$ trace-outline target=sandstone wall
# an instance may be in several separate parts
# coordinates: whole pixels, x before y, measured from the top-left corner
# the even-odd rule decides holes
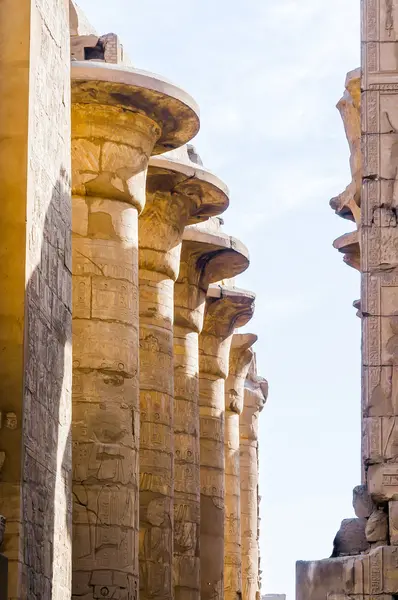
[[[70,479],[71,463],[70,421],[71,417],[71,254],[70,151],[70,60],[67,3],[63,0],[23,0],[17,4],[7,0],[0,4],[0,82],[2,100],[0,104],[0,177],[2,185],[2,209],[0,218],[2,234],[0,272],[3,287],[0,302],[0,332],[2,352],[0,367],[0,408],[4,418],[0,434],[0,450],[4,453],[0,489],[0,511],[8,520],[4,550],[10,561],[9,598],[49,598],[56,593],[58,599],[70,599],[71,517]]]

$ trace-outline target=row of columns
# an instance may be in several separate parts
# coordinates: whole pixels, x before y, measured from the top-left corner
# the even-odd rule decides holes
[[[197,130],[198,120],[195,104],[175,88],[161,89],[154,77],[113,69],[109,64],[72,63],[73,275],[73,346],[74,350],[73,423],[73,570],[73,598],[110,597],[136,597],[139,589],[140,598],[236,598],[242,591],[240,440],[240,418],[244,403],[244,387],[256,336],[234,334],[235,329],[248,323],[254,311],[254,294],[216,282],[235,277],[249,266],[247,250],[240,242],[223,233],[215,222],[205,223],[228,207],[228,192],[224,184],[189,157],[186,146],[163,157],[150,158],[151,154],[165,151],[166,142],[177,147]],[[257,459],[245,456],[243,468],[257,472]],[[165,106],[174,116],[174,132],[164,116]],[[250,514],[245,526],[256,523],[253,534],[257,537],[257,515]],[[247,598],[254,598],[251,586],[247,587]]]
[[[56,157],[61,179],[53,178],[51,155],[43,157],[43,172],[38,183],[22,162],[20,171],[26,180],[17,209],[6,205],[5,234],[14,243],[5,249],[4,279],[14,276],[19,292],[12,293],[18,328],[0,330],[7,356],[18,349],[18,360],[3,365],[4,376],[15,380],[14,407],[3,383],[0,409],[7,415],[1,441],[0,509],[9,522],[4,551],[11,561],[8,599],[47,598],[93,600],[98,598],[141,599],[221,599],[225,595],[236,597],[242,593],[241,514],[249,514],[257,535],[257,499],[243,509],[239,499],[246,491],[239,471],[257,470],[242,451],[247,445],[253,412],[242,422],[246,380],[255,336],[234,334],[254,313],[254,294],[220,282],[234,278],[250,265],[244,244],[222,232],[216,218],[229,204],[227,186],[203,167],[186,144],[199,130],[198,106],[187,93],[160,77],[108,62],[104,61],[71,61],[71,95],[67,76],[47,110],[48,124],[40,140],[64,138]],[[28,132],[28,124],[21,121],[21,147],[28,143],[29,170],[40,153],[39,140]],[[68,44],[62,39],[62,75],[69,74]],[[54,12],[54,31],[66,26],[67,10],[62,3],[62,19]],[[35,46],[26,44],[26,64],[34,65]],[[13,253],[19,242],[26,259],[19,264]],[[24,110],[33,103],[31,91],[25,85]],[[3,297],[0,313],[6,324],[10,312]],[[35,183],[35,203],[22,197],[33,189],[28,180]],[[41,259],[34,272],[33,250],[41,253]],[[11,178],[5,168],[0,168],[2,182]],[[86,40],[76,45],[85,57]],[[13,127],[21,116],[10,111]],[[244,598],[255,600],[254,588]],[[71,157],[71,199],[68,161]],[[57,122],[54,105],[64,120]],[[41,106],[37,95],[37,115]]]

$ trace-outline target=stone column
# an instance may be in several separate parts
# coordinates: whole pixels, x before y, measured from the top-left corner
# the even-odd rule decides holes
[[[181,254],[180,273],[175,287],[174,330],[175,400],[175,476],[174,480],[175,500],[175,527],[174,570],[176,600],[183,598],[198,599],[200,595],[200,541],[199,537],[200,513],[199,380],[199,334],[202,329],[206,294],[209,283],[218,281],[224,277],[232,277],[244,271],[249,264],[247,249],[235,239],[229,237],[221,232],[218,219],[214,219],[200,227],[190,227],[185,230]]]
[[[240,468],[240,430],[239,423],[244,403],[244,387],[247,374],[253,358],[251,347],[257,340],[257,336],[250,334],[235,334],[232,339],[229,361],[229,372],[225,386],[225,436],[224,440],[225,456],[225,536],[224,559],[224,599],[229,600],[235,600],[242,596],[242,570],[241,525]]]
[[[240,476],[241,498],[241,528],[242,550],[242,577],[243,581],[242,594],[243,600],[256,600],[260,590],[259,581],[259,551],[258,528],[258,513],[259,506],[258,483],[259,474],[258,467],[258,417],[264,406],[268,396],[268,382],[257,375],[255,356],[251,363],[245,383],[244,394],[244,405],[240,421]]]
[[[195,549],[190,546],[195,532],[190,531],[189,515],[184,509],[185,495],[190,492],[190,480],[184,471],[192,462],[191,447],[185,438],[177,432],[174,440],[174,385],[173,334],[174,284],[179,272],[182,238],[185,226],[221,212],[229,205],[225,185],[202,167],[190,161],[187,146],[164,156],[151,159],[148,173],[146,206],[139,219],[139,287],[140,309],[140,407],[141,411],[140,474],[140,598],[171,598],[173,594],[173,535],[175,552],[175,578],[176,597],[191,593],[190,585],[195,569],[188,561]],[[173,509],[174,489],[176,494],[176,502]],[[174,468],[174,456],[176,456],[176,478]],[[189,564],[183,563],[186,556]]]
[[[0,4],[1,61],[0,141],[1,223],[0,260],[1,291],[0,298],[0,514],[8,519],[2,549],[9,562],[9,582],[8,597],[13,599],[44,598],[70,599],[71,567],[70,494],[71,451],[70,436],[71,410],[71,269],[70,236],[71,207],[70,190],[70,67],[67,2],[56,0],[52,3],[4,0]]]
[[[199,396],[200,416],[200,463],[201,505],[200,526],[201,561],[201,600],[224,599],[224,552],[225,530],[225,472],[224,445],[225,381],[228,375],[230,350],[234,328],[244,326],[252,316],[254,308],[254,294],[242,290],[212,284],[208,291],[204,324],[200,339],[199,353],[200,373]]]
[[[72,62],[73,249],[73,378],[73,494],[74,498],[73,535],[73,598],[136,598],[138,593],[138,506],[139,394],[138,383],[139,361],[138,283],[138,215],[145,203],[146,170],[150,155],[187,141],[198,129],[197,107],[184,92],[152,75],[107,64],[91,62]]]

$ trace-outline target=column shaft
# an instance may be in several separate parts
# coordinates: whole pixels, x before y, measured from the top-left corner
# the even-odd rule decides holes
[[[90,589],[94,599],[100,588],[110,594],[120,588],[126,590],[129,598],[133,598],[136,593],[138,575],[138,445],[139,441],[138,400],[138,329],[137,210],[126,203],[114,200],[73,196],[74,225],[73,232],[73,325],[74,346],[73,377],[73,414],[74,466],[73,475],[74,515],[74,598]]]
[[[151,119],[110,106],[74,102],[72,115],[73,203],[73,427],[73,496],[74,502],[73,525],[73,598],[121,597],[131,600],[138,595],[138,568],[139,504],[138,495],[139,401],[138,379],[139,363],[138,280],[138,213],[145,201],[145,167],[160,131]],[[82,89],[75,82],[74,94],[78,96]]]
[[[2,286],[0,297],[0,411],[1,415],[0,444],[0,512],[7,520],[3,550],[9,560],[9,598],[21,600],[28,598],[70,598],[71,553],[70,526],[70,488],[71,454],[70,435],[71,407],[71,271],[70,236],[71,207],[70,194],[70,105],[69,101],[70,71],[68,13],[66,2],[60,1],[46,4],[42,2],[3,0],[0,4],[1,57],[0,62],[1,97],[0,106],[0,177],[2,197],[1,214],[0,271]]]
[[[140,587],[142,600],[151,598],[168,599],[173,598],[172,577],[173,537],[173,481],[174,477],[173,400],[173,280],[159,272],[140,269],[140,400],[141,422],[140,459]]]
[[[225,514],[224,493],[225,489],[224,476],[224,389],[226,373],[217,374],[207,370],[201,364],[200,377],[200,396],[199,400],[200,412],[200,478],[201,494],[200,505],[201,509],[200,518],[201,576],[201,596],[202,600],[213,598],[221,600],[224,596],[224,524]],[[201,345],[206,346],[208,338],[202,334]],[[214,354],[208,357],[216,362],[218,356]]]
[[[225,395],[225,534],[224,568],[225,572],[225,598],[233,600],[242,595],[242,559],[241,536],[241,499],[240,495],[241,487],[240,460],[240,418],[244,404],[244,385],[249,368],[253,358],[251,347],[256,341],[257,337],[251,334],[234,334],[232,341],[229,362],[229,372],[226,384]]]
[[[140,263],[141,409],[142,435],[140,453],[141,480],[140,495],[140,518],[141,538],[140,555],[142,580],[141,596],[190,600],[199,600],[199,465],[197,400],[198,396],[198,332],[192,329],[186,321],[181,328],[179,309],[175,309],[177,326],[174,325],[174,284],[181,268],[182,278],[187,277],[185,260],[180,261],[183,235],[187,224],[205,219],[210,214],[221,212],[226,206],[227,198],[218,179],[190,160],[186,147],[165,156],[151,159],[148,177],[146,206],[139,220]],[[174,376],[177,382],[176,395],[174,389]]]
[[[225,468],[225,381],[228,375],[230,351],[234,327],[240,327],[247,323],[253,314],[254,298],[252,294],[237,289],[211,285],[207,296],[204,326],[200,338],[200,382],[199,386],[200,426],[200,457],[201,503],[200,541],[201,547],[201,600],[224,598],[224,584],[225,580],[224,563],[225,541],[225,485],[226,481]],[[239,448],[239,421],[228,420],[228,429],[233,444]],[[230,476],[228,483],[237,483],[234,469],[240,471],[235,459],[229,465]],[[236,491],[235,497],[239,497],[239,490]],[[235,515],[233,521],[239,518]],[[231,492],[230,499],[234,496]]]
[[[258,431],[259,413],[263,408],[268,395],[268,385],[265,380],[257,376],[255,358],[251,364],[244,388],[244,404],[240,422],[240,470],[241,502],[241,530],[242,552],[242,575],[243,583],[242,592],[243,600],[256,600],[260,591],[259,572],[258,520],[259,506],[258,483],[259,474],[258,455]]]
[[[236,600],[242,592],[242,567],[241,544],[241,517],[240,478],[240,461],[239,452],[240,448],[239,433],[239,414],[227,409],[225,412],[225,540],[224,557],[225,589],[224,598],[227,600]]]
[[[200,503],[199,416],[198,407],[199,385],[199,357],[198,353],[199,337],[197,332],[175,324],[174,334],[175,398],[174,402],[175,414],[175,473],[174,484],[175,498],[174,573],[178,580],[176,587],[176,600],[200,598],[200,550],[199,543]]]

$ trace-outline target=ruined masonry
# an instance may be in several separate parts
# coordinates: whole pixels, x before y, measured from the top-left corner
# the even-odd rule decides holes
[[[338,106],[342,116],[350,148],[352,180],[345,191],[331,201],[331,206],[339,216],[354,221],[354,230],[334,241],[334,246],[343,253],[345,262],[361,273],[361,299],[355,302],[362,325],[362,482],[353,491],[353,502],[356,518],[344,519],[334,541],[332,555],[329,559],[297,563],[297,600],[396,600],[398,596],[398,398],[398,238],[397,217],[398,199],[397,188],[398,166],[398,4],[395,0],[362,0],[362,68],[348,74],[345,93]]]
[[[229,191],[223,182],[206,168],[190,142],[199,131],[199,110],[194,100],[183,90],[158,76],[134,68],[116,34],[98,35],[77,5],[66,0],[3,0],[0,5],[0,69],[2,92],[0,107],[0,180],[2,192],[0,274],[3,285],[0,306],[0,600],[216,600],[260,600],[258,456],[258,420],[268,396],[268,383],[257,374],[254,346],[256,335],[236,332],[250,321],[254,311],[255,295],[236,286],[235,278],[250,266],[247,247],[223,231],[220,216],[229,206]]]

